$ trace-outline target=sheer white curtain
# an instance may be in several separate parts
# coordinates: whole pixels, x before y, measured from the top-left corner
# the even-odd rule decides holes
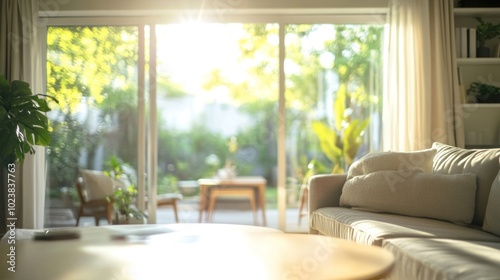
[[[384,133],[383,138],[384,150],[407,151],[429,148],[434,140],[452,145],[463,146],[463,128],[460,119],[461,112],[460,99],[454,41],[453,0],[390,0],[388,49],[386,80],[384,94]]]
[[[23,80],[30,83],[33,93],[42,93],[43,88],[42,81],[42,72],[40,34],[38,19],[38,0],[0,0],[0,62],[0,73],[6,76],[7,80]],[[43,228],[45,183],[44,156],[44,149],[37,147],[35,156],[27,155],[21,170],[21,165],[16,168],[22,177],[16,176],[16,215],[18,219],[17,227],[30,228]]]

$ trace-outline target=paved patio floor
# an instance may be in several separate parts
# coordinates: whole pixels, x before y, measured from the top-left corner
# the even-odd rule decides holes
[[[219,200],[211,222],[216,223],[254,225],[254,218],[248,201],[242,200]],[[70,208],[56,207],[58,208],[46,208],[46,220],[45,227],[68,227],[75,226],[76,222],[74,211]],[[198,198],[194,197],[188,197],[179,202],[178,207],[179,223],[197,223],[199,218],[198,205]],[[303,217],[300,224],[298,222],[298,208],[291,208],[286,211],[286,232],[308,232],[308,221],[307,217]],[[157,209],[157,223],[162,224],[175,223],[174,213],[170,206],[166,206]],[[278,209],[269,209],[269,206],[266,210],[267,227],[279,229],[278,213]],[[82,217],[80,223],[82,227],[94,226],[94,219],[90,217]],[[262,215],[260,211],[257,214],[257,222],[262,226]],[[108,223],[104,220],[100,220],[101,226]]]

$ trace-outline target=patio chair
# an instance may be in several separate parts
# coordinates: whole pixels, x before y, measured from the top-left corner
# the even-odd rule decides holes
[[[111,226],[114,212],[113,203],[104,198],[88,200],[86,194],[83,189],[82,182],[77,182],[76,187],[78,195],[80,201],[80,205],[77,212],[76,225],[78,228],[81,217],[94,217],[96,226],[99,226],[99,222],[101,218],[105,218]]]
[[[156,199],[157,201],[157,207],[166,206],[172,206],[174,213],[176,223],[179,223],[179,220],[177,206],[177,201],[183,198],[184,197],[180,194],[175,193],[171,193],[169,194],[165,194],[157,195]]]
[[[308,196],[309,188],[308,184],[303,184],[301,187],[300,191],[299,206],[299,212],[298,223],[300,226],[302,217],[307,216],[308,214]]]

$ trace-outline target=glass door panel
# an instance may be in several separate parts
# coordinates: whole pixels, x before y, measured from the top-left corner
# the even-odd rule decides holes
[[[234,170],[236,176],[261,176],[267,180],[266,203],[267,225],[277,227],[276,192],[276,157],[278,78],[278,24],[204,23],[187,23],[156,25],[158,66],[157,70],[158,138],[158,193],[180,192],[183,196],[180,214],[181,222],[197,222],[200,196],[198,182],[202,178],[228,178]],[[218,200],[212,222],[254,224],[248,200]],[[160,224],[169,214],[159,210],[158,219]]]
[[[137,91],[138,26],[82,26],[60,27],[48,27],[47,36],[47,94],[55,97],[59,104],[51,106],[52,110],[48,115],[51,123],[53,140],[47,150],[47,166],[46,227],[74,226],[77,208],[80,203],[75,185],[80,175],[79,169],[87,169],[101,171],[110,171],[112,162],[118,163],[126,168],[131,184],[136,184],[137,171]],[[81,220],[80,225],[95,225],[92,217]]]
[[[312,174],[345,173],[352,161],[371,151],[376,151],[380,148],[382,71],[382,46],[383,26],[366,25],[299,24],[286,26],[285,37],[285,82],[287,138],[287,231],[308,231],[307,202],[307,181]]]

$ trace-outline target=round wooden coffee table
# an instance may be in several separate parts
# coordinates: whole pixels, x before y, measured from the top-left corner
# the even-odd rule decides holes
[[[269,279],[371,279],[386,273],[391,267],[394,260],[390,252],[378,247],[361,245],[343,240],[321,236],[301,234],[286,234],[278,230],[253,226],[213,224],[174,224],[170,225],[146,225],[110,226],[87,228],[72,228],[80,233],[80,239],[53,241],[39,241],[28,239],[16,241],[16,272],[12,273],[2,266],[0,279],[70,279],[74,280],[85,279],[190,279],[250,279],[254,280]],[[1,252],[6,252],[8,244],[4,242],[0,246]],[[7,258],[3,253],[0,259],[5,265]]]

